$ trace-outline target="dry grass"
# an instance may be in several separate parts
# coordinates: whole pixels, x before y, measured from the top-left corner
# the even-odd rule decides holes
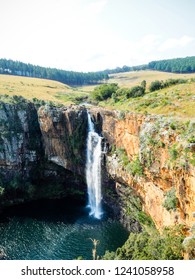
[[[105,82],[108,83],[116,83],[120,86],[118,87],[123,87],[130,88],[137,85],[140,85],[143,80],[146,80],[147,84],[147,90],[149,87],[150,83],[156,80],[176,79],[178,78],[185,79],[195,78],[195,73],[193,74],[179,74],[156,71],[152,71],[146,70],[144,71],[136,71],[128,72],[113,74],[109,75],[109,80]],[[85,91],[83,92],[88,93],[92,92],[97,85],[92,85],[94,86],[88,86],[78,87],[79,92],[80,91]]]
[[[84,93],[76,88],[73,88],[69,86],[56,81],[49,80],[43,79],[32,78],[16,76],[4,75],[0,75],[0,94],[6,94],[10,96],[17,95],[23,96],[25,98],[31,100],[35,98],[46,101],[50,101],[60,103],[67,104],[71,103],[70,98]]]
[[[111,109],[125,110],[143,113],[162,114],[178,116],[184,118],[195,118],[195,82],[190,82],[185,84],[180,84],[152,93],[147,93],[144,97],[125,100],[115,103],[111,100],[105,103],[99,104]],[[10,96],[19,95],[31,100],[35,98],[42,100],[55,102],[67,105],[76,101],[74,100],[83,96],[87,96],[93,90],[95,86],[72,87],[58,82],[49,80],[32,78],[6,75],[0,75],[0,94],[6,94]],[[116,82],[122,87],[131,87],[140,84],[142,80],[146,80],[148,86],[153,80],[165,80],[171,78],[183,78],[187,79],[195,77],[195,74],[176,74],[153,71],[141,71],[137,72],[130,72],[111,75],[110,83]]]
[[[151,93],[147,92],[143,97],[126,99],[122,99],[118,103],[114,103],[111,98],[107,103],[102,103],[99,105],[105,106],[111,109],[123,110],[128,111],[137,112],[147,114],[145,113],[154,114],[162,114],[170,116],[180,117],[190,119],[195,119],[195,82],[188,82],[190,83],[176,85]]]
[[[175,79],[181,78],[186,79],[195,78],[195,74],[179,74],[156,71],[152,71],[146,70],[144,71],[137,71],[129,72],[114,74],[110,75],[109,83],[119,83],[117,84],[121,87],[126,87],[128,88],[137,85],[142,84],[140,83],[144,80],[146,80],[147,84],[147,88],[151,82],[156,80],[160,80]]]

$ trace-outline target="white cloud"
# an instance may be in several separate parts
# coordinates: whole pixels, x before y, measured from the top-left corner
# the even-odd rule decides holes
[[[164,52],[162,51],[167,51],[167,50],[180,47],[184,47],[188,45],[194,41],[195,41],[195,37],[192,37],[185,35],[179,38],[170,38],[165,41],[159,46],[158,50]]]

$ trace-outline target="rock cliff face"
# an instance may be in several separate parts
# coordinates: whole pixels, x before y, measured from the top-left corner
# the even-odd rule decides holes
[[[87,118],[86,109],[82,107],[61,108],[57,108],[53,106],[42,106],[39,110],[31,103],[22,98],[17,97],[9,103],[1,102],[0,105],[0,206],[4,206],[29,200],[44,197],[52,198],[63,197],[67,195],[81,196],[85,194],[86,190],[84,175],[85,165],[85,142],[87,130]]]
[[[183,123],[171,120],[161,116],[157,117],[145,116],[131,113],[125,114],[117,112],[112,112],[102,109],[92,107],[91,112],[97,127],[101,130],[107,144],[108,150],[105,161],[105,166],[108,173],[116,182],[116,190],[123,184],[132,189],[140,199],[142,203],[142,209],[151,216],[157,227],[160,229],[166,226],[182,223],[189,227],[193,224],[193,217],[192,213],[195,212],[195,186],[194,147],[192,141],[195,129],[195,122],[190,122]]]
[[[16,104],[3,103],[2,101],[0,104],[0,167],[1,181],[8,183],[13,180],[13,184],[18,180],[22,179],[27,180],[29,177],[32,170],[36,168],[36,166],[40,164],[41,158],[44,156],[42,146],[41,133],[38,121],[37,111],[33,104],[22,100],[22,102],[16,102]]]
[[[103,135],[104,150],[102,163],[103,169],[103,190],[104,198],[116,211],[120,215],[121,221],[133,230],[140,230],[139,220],[149,220],[144,213],[145,212],[152,218],[159,230],[165,226],[183,223],[188,227],[192,226],[195,209],[195,147],[194,140],[195,122],[181,122],[163,117],[145,116],[132,113],[127,114],[91,107],[90,112],[97,131]],[[6,200],[18,203],[28,199],[33,199],[41,197],[59,197],[74,194],[86,193],[85,172],[87,125],[87,110],[84,106],[58,107],[45,105],[37,109],[33,104],[24,100],[15,100],[12,104],[0,102],[0,204],[6,204]]]
[[[41,132],[43,137],[44,147],[46,156],[48,160],[56,164],[77,174],[84,176],[85,170],[86,139],[87,137],[87,112],[85,107],[72,106],[67,108],[66,107],[60,108],[45,106],[39,109],[38,114]]]

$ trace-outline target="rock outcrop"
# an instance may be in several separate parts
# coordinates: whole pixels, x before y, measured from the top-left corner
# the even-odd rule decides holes
[[[0,176],[1,180],[5,183],[9,183],[13,180],[13,184],[17,184],[17,180],[28,180],[31,172],[36,169],[37,166],[40,165],[41,160],[44,156],[42,145],[41,132],[38,120],[37,110],[33,104],[22,99],[23,100],[19,100],[13,104],[5,103],[1,102],[0,105]]]
[[[183,222],[189,228],[193,223],[192,213],[195,212],[195,160],[194,137],[195,125],[193,121],[183,122],[161,116],[146,116],[139,114],[105,110],[100,108],[90,107],[90,112],[98,132],[102,134],[104,149],[102,164],[103,168],[103,190],[104,198],[120,215],[120,219],[130,230],[140,230],[139,219],[147,220],[144,211],[152,218],[158,229]],[[28,199],[43,197],[59,197],[75,193],[79,194],[86,193],[85,171],[87,126],[87,109],[83,106],[57,107],[46,105],[38,109],[31,103],[18,97],[11,103],[0,102],[0,204],[2,205],[9,201],[18,203]],[[132,215],[135,209],[141,214]]]
[[[85,169],[85,157],[87,125],[87,113],[84,107],[75,107],[66,108],[64,107],[58,108],[46,105],[37,109],[34,104],[20,97],[15,96],[10,102],[0,102],[0,207],[23,202],[27,200],[42,198],[42,197],[53,198],[63,197],[69,195],[84,197],[86,192],[86,188],[84,175]]]
[[[129,113],[125,114],[115,111],[110,111],[98,108],[92,108],[91,113],[97,126],[102,131],[108,150],[105,160],[106,169],[111,178],[116,182],[116,190],[118,185],[124,184],[133,190],[140,199],[142,203],[142,209],[151,216],[158,229],[180,223],[184,224],[189,228],[193,223],[192,213],[195,212],[195,170],[193,144],[188,142],[193,138],[195,127],[195,123],[174,121],[162,116],[146,116],[139,114]],[[130,199],[127,196],[126,200]]]
[[[38,114],[39,122],[44,144],[45,155],[48,160],[76,174],[84,176],[85,172],[85,159],[86,149],[87,127],[87,112],[85,107],[76,106],[57,108],[48,106],[44,106],[39,109]]]

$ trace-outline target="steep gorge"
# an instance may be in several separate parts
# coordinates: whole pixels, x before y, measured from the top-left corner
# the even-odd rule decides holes
[[[192,226],[193,220],[192,214],[195,210],[195,168],[193,163],[194,157],[194,146],[189,139],[194,132],[195,126],[194,122],[182,123],[160,116],[148,116],[131,113],[124,114],[116,111],[110,111],[99,108],[93,107],[89,109],[97,130],[104,137],[103,141],[104,149],[102,164],[103,172],[103,192],[105,201],[110,205],[120,217],[121,221],[130,229],[140,230],[139,219],[146,219],[145,212],[150,216],[159,230],[166,226],[182,223],[188,228]],[[9,104],[1,102],[0,113],[1,148],[0,155],[1,189],[0,202],[2,206],[42,197],[63,197],[69,195],[86,195],[85,170],[87,122],[87,109],[83,106],[57,107],[46,105],[38,109],[31,103],[23,100],[19,103]],[[142,214],[133,214],[134,210]]]
[[[31,103],[22,98],[20,98],[9,103],[1,102],[0,107],[0,190],[0,208],[14,204],[20,203],[34,199],[45,198],[59,198],[72,195],[85,198],[85,181],[84,177],[85,151],[85,146],[87,119],[86,108],[58,108],[47,106],[38,109]]]
[[[109,111],[98,108],[92,108],[91,112],[97,125],[101,128],[104,137],[108,147],[105,164],[108,174],[113,178],[116,183],[116,187],[120,192],[121,185],[126,185],[140,198],[142,205],[142,210],[150,215],[159,230],[166,226],[170,226],[178,224],[184,224],[188,228],[192,226],[193,222],[193,213],[195,210],[195,179],[194,152],[195,144],[189,139],[193,139],[195,127],[195,122],[183,122],[161,116],[147,116],[132,113],[122,114],[116,111]],[[127,208],[124,213],[128,214]]]

